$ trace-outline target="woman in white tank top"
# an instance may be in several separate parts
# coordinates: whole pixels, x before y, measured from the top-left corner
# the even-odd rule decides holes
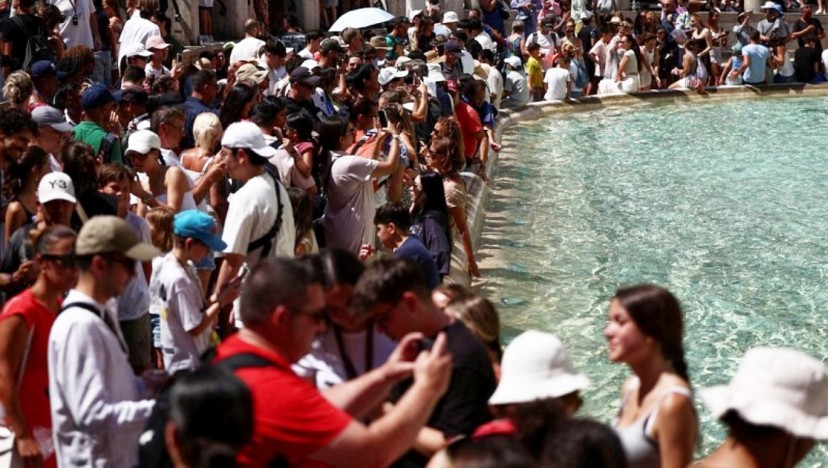
[[[681,309],[675,297],[665,289],[652,285],[640,285],[618,290],[609,307],[609,323],[605,331],[609,346],[610,361],[627,364],[635,374],[622,387],[622,405],[612,424],[623,445],[629,467],[684,468],[692,461],[698,435],[698,418],[694,410],[682,343],[683,326]]]
[[[144,176],[140,177],[142,189],[135,193],[141,200],[138,211],[140,216],[145,216],[147,209],[161,205],[165,205],[177,212],[197,208],[191,191],[192,183],[181,168],[166,166],[161,163],[160,146],[160,139],[156,134],[148,130],[140,130],[130,135],[128,148],[125,154],[136,171]]]

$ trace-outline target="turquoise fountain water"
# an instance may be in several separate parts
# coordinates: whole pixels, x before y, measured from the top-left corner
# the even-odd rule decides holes
[[[479,289],[498,304],[509,338],[524,329],[535,328],[557,333],[571,350],[576,366],[594,380],[581,413],[608,422],[617,409],[621,382],[628,376],[627,367],[608,363],[603,335],[609,298],[619,286],[650,282],[665,286],[681,300],[686,316],[685,346],[694,387],[728,382],[745,350],[754,345],[792,346],[824,360],[828,359],[828,155],[825,150],[828,133],[828,98],[747,100],[713,104],[670,104],[572,114],[515,127],[504,134],[504,146],[517,149],[499,162],[479,255],[484,278]],[[699,453],[708,453],[723,439],[723,428],[697,403],[702,420],[703,441]],[[828,449],[818,446],[803,466],[828,466]]]

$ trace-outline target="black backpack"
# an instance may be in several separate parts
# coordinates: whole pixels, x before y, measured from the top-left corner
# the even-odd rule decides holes
[[[18,16],[10,18],[21,30],[27,38],[24,56],[22,64],[19,64],[21,68],[26,71],[30,70],[31,65],[41,60],[48,60],[54,63],[56,62],[56,53],[46,37],[44,29],[42,25],[38,23],[37,31],[33,34],[26,30],[23,20]]]
[[[170,391],[178,375],[189,371],[181,371],[170,379],[156,397],[156,403],[144,430],[139,439],[139,467],[154,468],[169,468],[173,467],[166,445],[164,433],[169,416],[170,406]],[[213,365],[212,361],[215,356],[215,347],[206,351],[202,357],[202,366],[215,366],[232,373],[239,369],[244,368],[268,367],[273,365],[270,361],[260,356],[250,353],[241,353],[226,358]],[[279,456],[269,464],[267,468],[281,468],[289,466],[287,462],[283,457]]]

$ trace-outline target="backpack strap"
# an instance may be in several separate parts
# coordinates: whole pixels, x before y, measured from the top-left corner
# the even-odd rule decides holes
[[[58,314],[60,314],[71,308],[77,308],[85,310],[93,314],[102,320],[115,337],[117,340],[122,350],[128,355],[129,353],[128,348],[119,335],[111,318],[106,312],[99,309],[95,306],[91,304],[82,302],[73,302],[62,306]]]
[[[281,197],[281,183],[276,175],[274,175],[270,169],[266,166],[265,172],[270,176],[273,181],[277,199],[277,203],[278,209],[276,219],[273,225],[266,234],[250,243],[247,249],[248,254],[257,249],[262,248],[262,253],[261,255],[263,258],[268,256],[273,245],[272,241],[279,231],[281,227],[283,219],[283,205]]]
[[[272,362],[261,356],[251,353],[240,353],[228,357],[216,363],[216,366],[233,372],[243,368],[258,368],[274,366]]]

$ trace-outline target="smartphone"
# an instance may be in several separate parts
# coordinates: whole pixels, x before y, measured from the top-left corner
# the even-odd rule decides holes
[[[183,53],[180,53],[180,52],[176,54],[176,61],[179,63],[183,63]]]
[[[434,340],[427,338],[423,338],[417,342],[417,345],[418,351],[429,350],[431,350],[434,344]]]
[[[386,128],[388,124],[388,120],[386,114],[384,110],[379,110],[378,114],[381,127]]]

